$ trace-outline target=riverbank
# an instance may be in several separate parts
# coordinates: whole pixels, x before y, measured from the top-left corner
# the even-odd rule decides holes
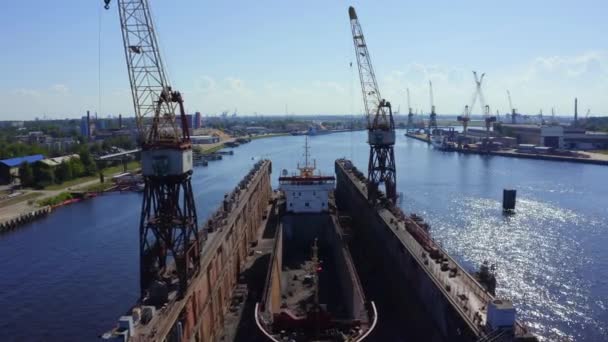
[[[30,222],[34,219],[48,215],[56,207],[74,203],[77,201],[72,201],[64,194],[79,194],[79,197],[85,198],[87,193],[93,193],[95,194],[103,192],[114,186],[110,180],[114,176],[123,173],[124,168],[120,165],[104,169],[105,178],[105,182],[101,183],[100,178],[96,176],[85,177],[72,180],[56,185],[49,186],[42,190],[36,190],[28,189],[20,190],[21,194],[12,198],[0,202],[0,233],[2,231],[1,227],[11,227],[4,231],[16,229],[20,225]],[[129,171],[137,172],[140,167],[139,162],[135,161],[128,164]],[[44,210],[44,215],[40,215],[41,209],[48,208]]]

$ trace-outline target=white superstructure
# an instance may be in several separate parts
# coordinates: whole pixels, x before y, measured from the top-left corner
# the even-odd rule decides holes
[[[299,175],[287,176],[287,171],[283,170],[283,176],[279,178],[280,188],[286,199],[286,208],[288,212],[297,213],[318,213],[328,211],[329,194],[333,191],[335,182],[335,177],[331,176],[323,176],[319,174],[314,174],[316,167],[316,163],[309,165],[309,155],[308,138],[306,138],[305,153],[305,163],[303,167],[298,166]]]

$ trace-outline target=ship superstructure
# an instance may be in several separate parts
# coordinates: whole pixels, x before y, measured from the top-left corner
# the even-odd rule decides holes
[[[324,176],[319,173],[315,174],[316,166],[316,161],[311,165],[309,161],[310,157],[309,150],[308,139],[306,136],[305,151],[304,155],[305,160],[303,165],[298,164],[299,174],[288,176],[288,171],[284,169],[283,174],[279,179],[280,189],[284,194],[286,199],[286,211],[292,213],[320,213],[329,211],[329,198],[335,183],[335,177],[331,176]]]

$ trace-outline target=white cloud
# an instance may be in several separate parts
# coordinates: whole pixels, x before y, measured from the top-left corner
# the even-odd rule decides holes
[[[69,93],[69,89],[66,85],[62,84],[55,84],[50,87],[50,90],[56,93],[64,95]]]
[[[541,107],[547,114],[553,106],[559,115],[572,112],[572,103],[575,96],[579,97],[579,106],[583,113],[589,108],[593,114],[608,114],[608,55],[606,51],[590,51],[570,56],[540,56],[520,65],[509,65],[491,70],[478,70],[486,73],[483,90],[487,101],[493,111],[499,109],[502,113],[509,111],[506,93],[507,88],[511,91],[515,107],[522,113],[537,113]],[[290,111],[299,114],[332,113],[340,114],[361,111],[362,103],[357,71],[332,79],[321,79],[305,82],[289,82],[283,79],[267,79],[260,81],[254,78],[244,78],[237,75],[218,76],[202,75],[189,80],[190,86],[180,87],[185,96],[187,110],[213,114],[219,113],[227,108],[238,108],[240,113],[284,114],[286,104]],[[405,89],[410,89],[413,108],[428,112],[430,106],[428,81],[433,80],[435,104],[439,114],[458,114],[471,100],[475,85],[471,69],[437,64],[411,63],[376,76],[383,96],[391,101],[394,108],[401,108],[401,112],[405,112],[407,107]],[[78,116],[88,109],[108,113],[132,113],[131,93],[127,87],[102,90],[101,110],[97,109],[99,101],[96,87],[89,92],[76,95],[67,85],[58,83],[46,87],[38,88],[21,88],[0,92],[0,102],[10,104],[19,101],[20,105],[5,106],[0,114],[4,118],[34,117],[45,113],[60,116]],[[478,105],[473,113],[482,112]]]

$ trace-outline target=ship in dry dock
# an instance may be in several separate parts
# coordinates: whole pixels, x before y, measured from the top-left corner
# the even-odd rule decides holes
[[[316,166],[309,163],[308,142],[306,138],[304,165],[298,165],[298,174],[289,176],[286,169],[280,179],[280,223],[275,236],[262,301],[256,305],[255,316],[257,326],[269,340],[274,341],[362,341],[372,331],[377,319],[374,303],[366,303],[365,296],[349,250],[341,224],[336,213],[334,198],[335,177],[315,174]]]

